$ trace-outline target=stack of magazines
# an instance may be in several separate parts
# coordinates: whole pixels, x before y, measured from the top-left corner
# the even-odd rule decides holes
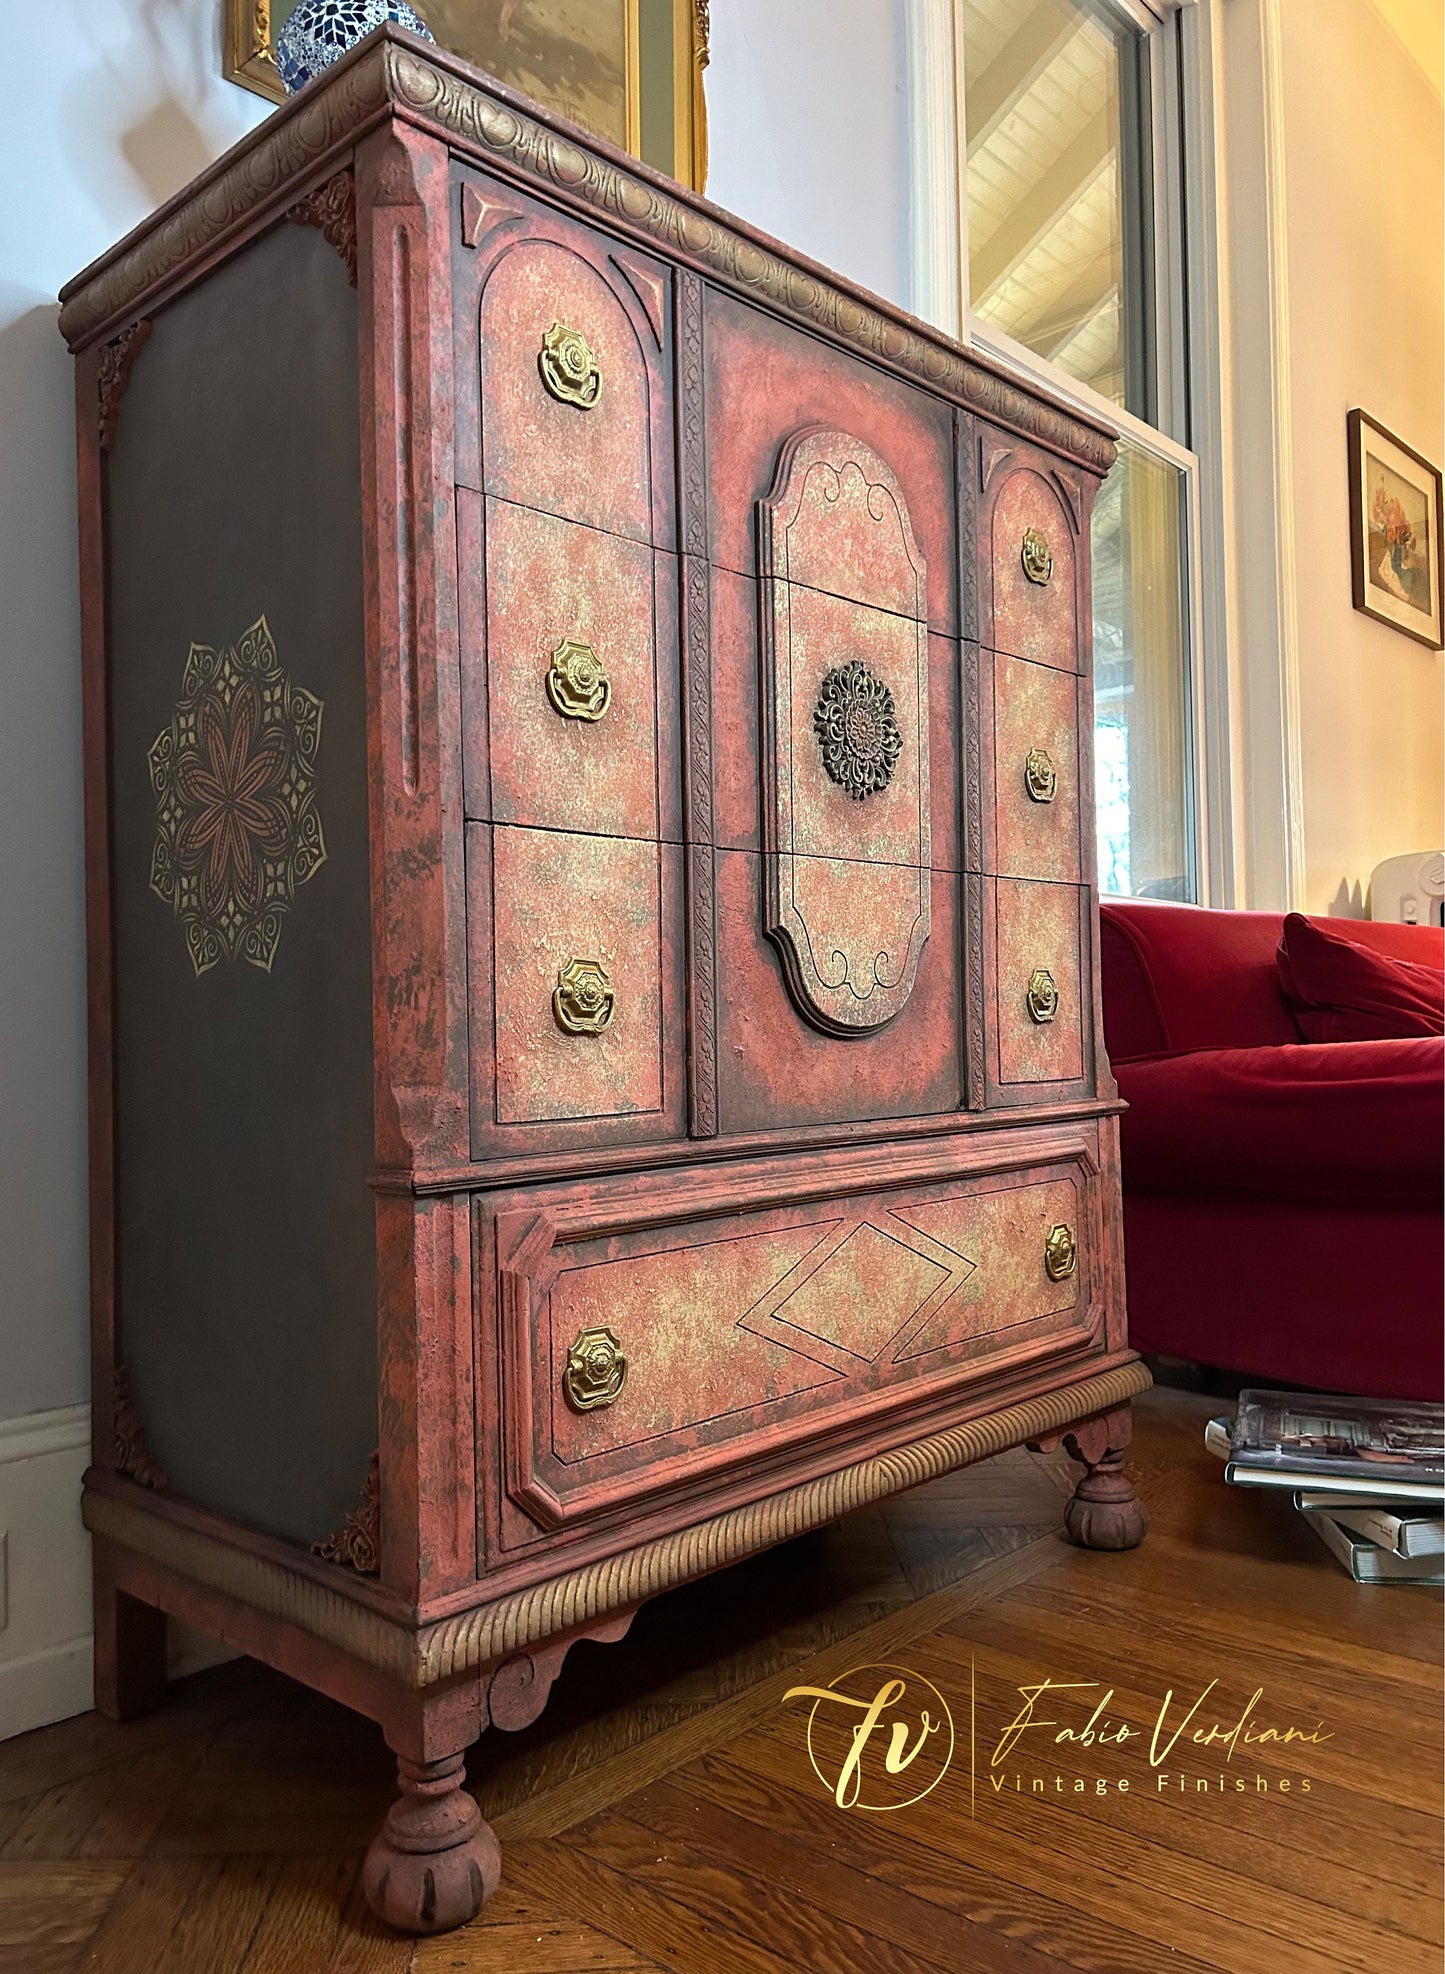
[[[1227,1461],[1225,1480],[1238,1485],[1290,1490],[1294,1505],[1357,1582],[1445,1583],[1445,1408],[1423,1403],[1250,1390],[1241,1393],[1235,1419],[1213,1419],[1206,1430],[1206,1444]]]

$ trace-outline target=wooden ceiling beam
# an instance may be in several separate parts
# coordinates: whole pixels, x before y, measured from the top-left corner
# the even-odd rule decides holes
[[[970,157],[982,147],[1079,30],[1084,17],[1058,5],[1057,0],[1044,0],[1029,14],[990,63],[976,76],[965,74],[965,111],[967,152]]]
[[[1096,181],[1113,156],[1113,126],[1107,110],[1099,110],[1036,181],[1026,189],[1002,222],[970,258],[970,288],[974,307],[980,309]]]

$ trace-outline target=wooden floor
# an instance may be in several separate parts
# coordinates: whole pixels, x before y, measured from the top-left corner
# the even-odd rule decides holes
[[[1066,1466],[1017,1452],[955,1476],[649,1607],[621,1646],[577,1648],[540,1723],[520,1737],[489,1736],[474,1752],[472,1787],[504,1841],[504,1884],[474,1928],[419,1945],[384,1935],[359,1904],[359,1858],[391,1797],[391,1764],[373,1727],[247,1663],[186,1681],[158,1715],[120,1729],[89,1715],[0,1745],[0,1974],[584,1974],[913,1974],[1043,1974],[1065,1967],[1097,1974],[1412,1974],[1441,1967],[1441,1698],[1439,1593],[1353,1585],[1284,1502],[1227,1488],[1199,1438],[1210,1401],[1160,1390],[1139,1403],[1134,1475],[1155,1519],[1144,1547],[1123,1557],[1076,1552],[1055,1533]],[[952,1762],[932,1792],[906,1808],[840,1810],[807,1758],[808,1703],[782,1701],[790,1685],[822,1686],[862,1666],[897,1666],[943,1695],[957,1731]],[[1122,1746],[1055,1742],[1056,1727],[1027,1733],[1008,1760],[991,1759],[1026,1687],[1041,1680],[1093,1682],[1038,1703],[1036,1714],[1079,1732],[1106,1693],[1105,1719],[1144,1728]],[[1234,1720],[1260,1687],[1249,1731],[1294,1726],[1329,1739],[1203,1748],[1188,1734]],[[1158,1769],[1148,1739],[1167,1692],[1171,1732],[1211,1680],[1217,1682]],[[822,1705],[815,1744],[829,1784],[829,1733]]]

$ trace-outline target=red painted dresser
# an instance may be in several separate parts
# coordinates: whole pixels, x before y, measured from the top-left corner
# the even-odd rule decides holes
[[[401,1793],[367,1862],[369,1896],[394,1924],[436,1931],[472,1916],[499,1875],[497,1844],[461,1783],[472,1740],[534,1719],[571,1641],[620,1638],[640,1601],[863,1504],[1012,1444],[1065,1441],[1086,1470],[1066,1520],[1076,1540],[1123,1548],[1145,1528],[1120,1462],[1144,1368],[1126,1346],[1114,1088],[1100,1042],[1092,855],[1089,516],[1110,435],[422,44],[388,29],[368,41],[67,288],[60,326],[77,356],[90,930],[95,1442],[84,1511],[94,1535],[98,1704],[118,1716],[158,1699],[170,1612],[374,1716],[398,1755]]]

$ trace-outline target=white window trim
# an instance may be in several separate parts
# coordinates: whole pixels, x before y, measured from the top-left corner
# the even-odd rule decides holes
[[[957,136],[964,126],[962,39],[955,26],[955,0],[905,0],[905,29],[909,68],[909,128],[911,183],[911,266],[915,280],[910,304],[914,313],[955,338],[963,339],[967,297],[966,204],[966,153]]]
[[[1231,903],[1256,909],[1289,910],[1303,907],[1305,875],[1293,464],[1280,0],[1201,0],[1187,26],[1196,39],[1207,117],[1208,165],[1217,193],[1204,207],[1211,231],[1199,256],[1210,315],[1201,338],[1211,474],[1208,554],[1219,602],[1211,637],[1217,720],[1228,729],[1232,786]]]

